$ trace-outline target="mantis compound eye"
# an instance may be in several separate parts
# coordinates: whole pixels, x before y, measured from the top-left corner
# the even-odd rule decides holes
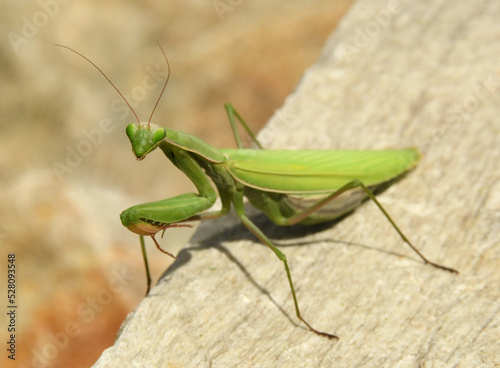
[[[126,133],[129,139],[133,139],[139,128],[137,124],[129,124],[126,128]]]
[[[165,138],[166,134],[165,130],[161,128],[158,128],[154,130],[152,139],[154,143],[158,143],[159,142]],[[127,135],[128,133],[128,126],[127,128]]]

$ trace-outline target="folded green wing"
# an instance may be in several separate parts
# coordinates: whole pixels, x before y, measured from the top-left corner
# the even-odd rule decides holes
[[[294,193],[309,193],[333,191],[355,179],[362,181],[365,185],[370,186],[382,183],[394,178],[414,167],[420,159],[420,153],[416,148],[400,150],[376,150],[371,151],[361,150],[264,150],[242,149],[225,149],[221,150],[227,158],[225,164],[234,178],[241,183],[254,188],[273,192]]]

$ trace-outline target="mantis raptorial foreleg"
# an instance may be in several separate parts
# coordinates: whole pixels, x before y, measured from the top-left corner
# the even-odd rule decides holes
[[[146,296],[149,293],[151,285],[151,279],[148,259],[146,250],[145,246],[144,235],[140,235],[140,240],[141,250],[145,267],[147,282]],[[176,257],[171,253],[166,251],[160,246],[155,237],[155,234],[150,235],[150,236],[154,242],[158,250],[176,260]],[[162,236],[167,228],[174,227],[192,227],[191,225],[183,224],[171,224],[173,225],[166,226],[163,230]]]

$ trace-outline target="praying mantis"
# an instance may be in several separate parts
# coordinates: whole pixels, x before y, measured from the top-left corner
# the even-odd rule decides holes
[[[244,196],[255,207],[263,212],[277,225],[314,224],[335,220],[352,211],[367,199],[372,200],[402,239],[426,264],[454,273],[458,271],[430,261],[409,241],[374,195],[374,191],[404,174],[415,167],[422,156],[416,148],[393,150],[265,150],[244,120],[229,103],[225,107],[238,149],[218,149],[190,134],[161,127],[150,122],[167,85],[170,74],[170,64],[160,44],[168,69],[167,77],[148,121],[142,123],[127,100],[101,69],[85,56],[66,46],[56,45],[66,48],[82,57],[90,63],[104,76],[130,108],[138,122],[126,126],[126,132],[137,160],[142,160],[159,147],[171,163],[185,174],[194,184],[199,193],[186,193],[158,201],[140,204],[127,209],[120,214],[122,224],[131,231],[139,235],[147,275],[148,293],[151,283],[143,236],[150,236],[159,250],[174,258],[175,256],[162,249],[155,238],[156,234],[172,227],[190,226],[188,222],[213,219],[225,215],[233,207],[244,226],[273,252],[283,264],[293,299],[296,316],[311,332],[329,339],[339,339],[336,335],[316,330],[302,316],[286,255],[248,218],[244,204]],[[243,149],[237,123],[243,127],[256,145],[255,149]],[[218,196],[223,206],[218,210],[208,211],[214,204]]]

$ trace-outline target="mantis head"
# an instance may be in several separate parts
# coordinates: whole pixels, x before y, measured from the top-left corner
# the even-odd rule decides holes
[[[134,123],[128,125],[126,128],[126,133],[132,145],[132,149],[138,160],[142,160],[148,154],[158,147],[160,143],[165,137],[166,133],[164,129],[153,124],[147,123]]]
[[[166,134],[165,130],[151,123],[152,118],[168,82],[170,75],[170,66],[167,58],[159,42],[158,44],[167,64],[168,70],[168,74],[160,94],[150,116],[148,123],[141,123],[139,117],[125,97],[100,68],[88,58],[80,53],[66,46],[60,45],[55,45],[57,46],[65,48],[75,53],[83,58],[96,68],[107,80],[110,84],[118,93],[133,113],[138,123],[129,124],[126,128],[126,133],[131,142],[133,151],[138,160],[142,160],[149,153],[158,147],[159,143],[165,138]]]

